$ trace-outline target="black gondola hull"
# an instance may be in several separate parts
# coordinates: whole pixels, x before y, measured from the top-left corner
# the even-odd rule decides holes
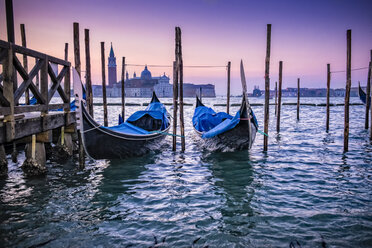
[[[153,150],[157,150],[159,148],[160,144],[165,137],[170,127],[158,133],[154,133],[147,135],[133,135],[116,132],[103,127],[93,120],[84,107],[82,107],[83,123],[82,137],[85,150],[89,157],[96,159],[121,159],[129,157],[141,156]]]

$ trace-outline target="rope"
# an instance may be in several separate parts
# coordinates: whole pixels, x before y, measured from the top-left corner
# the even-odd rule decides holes
[[[170,133],[158,131],[152,131],[149,133],[159,133],[163,135],[166,135],[178,137],[185,138],[185,136],[179,135],[175,135]]]
[[[86,133],[90,131],[94,130],[102,126],[100,125],[97,126],[87,130],[82,131],[84,132],[80,131],[82,133]]]
[[[225,68],[228,66],[223,66],[215,65],[217,66],[209,65],[191,65],[189,66],[182,66],[185,68]],[[141,67],[145,66],[152,67],[160,67],[171,68],[174,66],[168,65],[155,65],[139,64],[126,64],[126,66]]]
[[[357,68],[351,69],[351,71],[355,71],[360,70],[369,69],[369,67],[360,67],[362,68]],[[333,71],[330,73],[337,73],[346,72],[346,70],[341,70],[343,71]]]

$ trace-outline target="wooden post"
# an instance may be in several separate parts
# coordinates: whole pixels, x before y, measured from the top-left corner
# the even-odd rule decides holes
[[[178,68],[179,84],[180,90],[179,95],[180,115],[180,119],[181,139],[181,151],[184,152],[185,150],[185,142],[184,125],[184,121],[183,100],[183,67],[182,50],[181,33],[181,29],[178,27],[176,27],[176,47],[178,43],[178,49],[176,49],[177,54],[176,58],[178,59]]]
[[[297,81],[297,89],[298,87],[297,92],[297,120],[299,120],[300,103],[300,78],[298,78]]]
[[[6,17],[7,29],[8,42],[15,43],[14,25],[13,5],[13,1],[11,0],[5,0],[6,13]]]
[[[270,84],[269,71],[270,61],[270,57],[271,37],[271,24],[267,24],[267,45],[266,49],[265,70],[265,101],[264,122],[264,131],[267,135],[268,134],[269,120],[269,104]],[[268,138],[265,134],[264,137],[264,151],[267,151],[268,147]]]
[[[104,42],[101,42],[101,55],[102,73],[102,83],[103,99],[104,117],[104,126],[108,127],[107,110],[107,106],[106,89],[105,72],[105,59]]]
[[[329,125],[330,109],[330,85],[331,75],[330,68],[330,64],[327,64],[327,94],[326,111],[326,132],[330,131],[329,130]]]
[[[93,104],[92,83],[91,80],[91,72],[90,53],[90,46],[89,29],[85,29],[85,45],[86,65],[86,100],[89,114],[93,117],[94,117]]]
[[[176,144],[177,126],[177,118],[178,100],[178,72],[177,63],[175,60],[173,63],[173,138],[173,143],[172,150],[175,151],[176,151]]]
[[[371,82],[372,66],[372,50],[370,50],[370,58],[369,69],[369,73],[368,82],[367,82],[370,86],[371,89]],[[371,117],[370,124],[370,141],[372,141],[372,106],[370,106],[370,119]]]
[[[277,128],[276,126],[277,132],[280,132],[280,121],[281,109],[281,105],[282,87],[282,66],[283,62],[281,61],[279,61],[279,86],[278,99],[277,116]]]
[[[13,73],[14,75],[13,58],[14,55],[13,50],[13,45],[10,45],[9,50],[8,48],[8,53],[3,64],[3,95],[9,103],[10,112],[9,114],[4,116],[4,126],[5,124],[7,130],[6,133],[6,141],[9,142],[13,141],[15,136],[15,132],[14,109],[14,101],[13,80],[14,78]]]
[[[202,87],[199,87],[199,96],[201,102],[202,100]]]
[[[70,68],[69,68],[66,73],[64,80],[64,89],[65,93],[69,100],[70,103],[71,101],[70,102],[71,95],[71,84],[70,77],[71,71],[70,73]],[[67,60],[68,62],[68,43],[65,43],[65,51],[64,49],[65,54],[64,56],[66,62]],[[70,112],[70,105],[68,105],[68,107],[63,109],[66,112]]]
[[[275,82],[275,117],[277,114],[277,82]]]
[[[3,144],[0,144],[0,177],[3,176],[7,175],[8,169],[8,165],[6,156],[5,149]]]
[[[20,24],[20,25],[21,34],[22,46],[26,48],[27,47],[26,40],[25,26],[24,24]],[[23,57],[23,66],[26,72],[28,73],[28,66],[27,55],[24,54]],[[29,90],[28,88],[25,92],[25,104],[28,105],[29,105]]]
[[[347,58],[346,79],[346,85],[345,98],[344,119],[344,152],[347,152],[348,150],[349,127],[349,102],[350,98],[351,80],[351,29],[347,30]]]
[[[122,106],[122,114],[123,122],[125,119],[125,57],[122,57],[122,67],[121,80],[121,84],[122,88],[121,90]]]
[[[68,43],[65,43],[64,56],[65,61],[68,61]]]
[[[79,35],[79,23],[74,22],[73,24],[73,28],[74,46],[74,54],[75,68],[81,78],[81,69],[80,52]]]
[[[368,129],[369,125],[369,116],[370,100],[371,102],[370,97],[371,91],[370,89],[371,85],[370,87],[371,70],[370,71],[371,66],[371,62],[369,62],[369,66],[367,82],[366,97],[366,105],[365,122],[365,129]],[[372,54],[372,51],[371,52]],[[371,124],[372,126],[372,123]]]
[[[74,54],[75,68],[81,79],[81,69],[80,52],[80,48],[79,29],[79,23],[74,22],[73,25],[74,48]],[[79,167],[82,168],[85,166],[85,159],[84,148],[82,142],[82,136],[79,130],[78,132],[79,152]]]
[[[230,84],[231,68],[231,63],[229,60],[227,67],[227,109],[226,113],[229,114],[230,100]]]

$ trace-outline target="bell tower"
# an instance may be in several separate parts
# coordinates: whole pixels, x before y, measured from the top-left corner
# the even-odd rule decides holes
[[[112,43],[111,41],[111,46],[110,53],[108,59],[108,80],[109,86],[113,86],[116,82],[117,84],[117,71],[116,58],[114,54]]]

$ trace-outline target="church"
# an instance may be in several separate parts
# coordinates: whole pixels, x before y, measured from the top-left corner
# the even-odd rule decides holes
[[[129,78],[129,74],[127,71],[124,83],[125,85],[125,97],[145,97],[150,98],[154,90],[158,97],[173,97],[173,85],[169,83],[170,78],[164,74],[158,77],[153,77],[147,66],[145,66],[141,74],[139,78],[134,71],[132,78]],[[117,81],[117,68],[116,59],[113,48],[112,43],[108,59],[108,84],[106,87],[106,93],[107,97],[121,97],[121,81]],[[211,84],[197,85],[184,83],[184,97],[194,97],[202,88],[203,96],[208,97],[215,97],[215,87]],[[102,85],[92,85],[93,91],[93,96],[97,97],[102,96]]]
[[[169,77],[164,74],[164,75],[154,78],[146,65],[144,69],[141,73],[140,77],[137,77],[135,72],[133,73],[133,77],[129,79],[129,74],[130,73],[126,72],[125,85],[125,97],[151,97],[154,90],[158,97],[173,97],[173,86],[169,82]],[[116,59],[113,48],[112,43],[108,60],[108,84],[106,87],[106,91],[107,97],[121,97],[121,81],[117,81],[117,68]],[[102,85],[93,85],[93,96],[102,96]]]

